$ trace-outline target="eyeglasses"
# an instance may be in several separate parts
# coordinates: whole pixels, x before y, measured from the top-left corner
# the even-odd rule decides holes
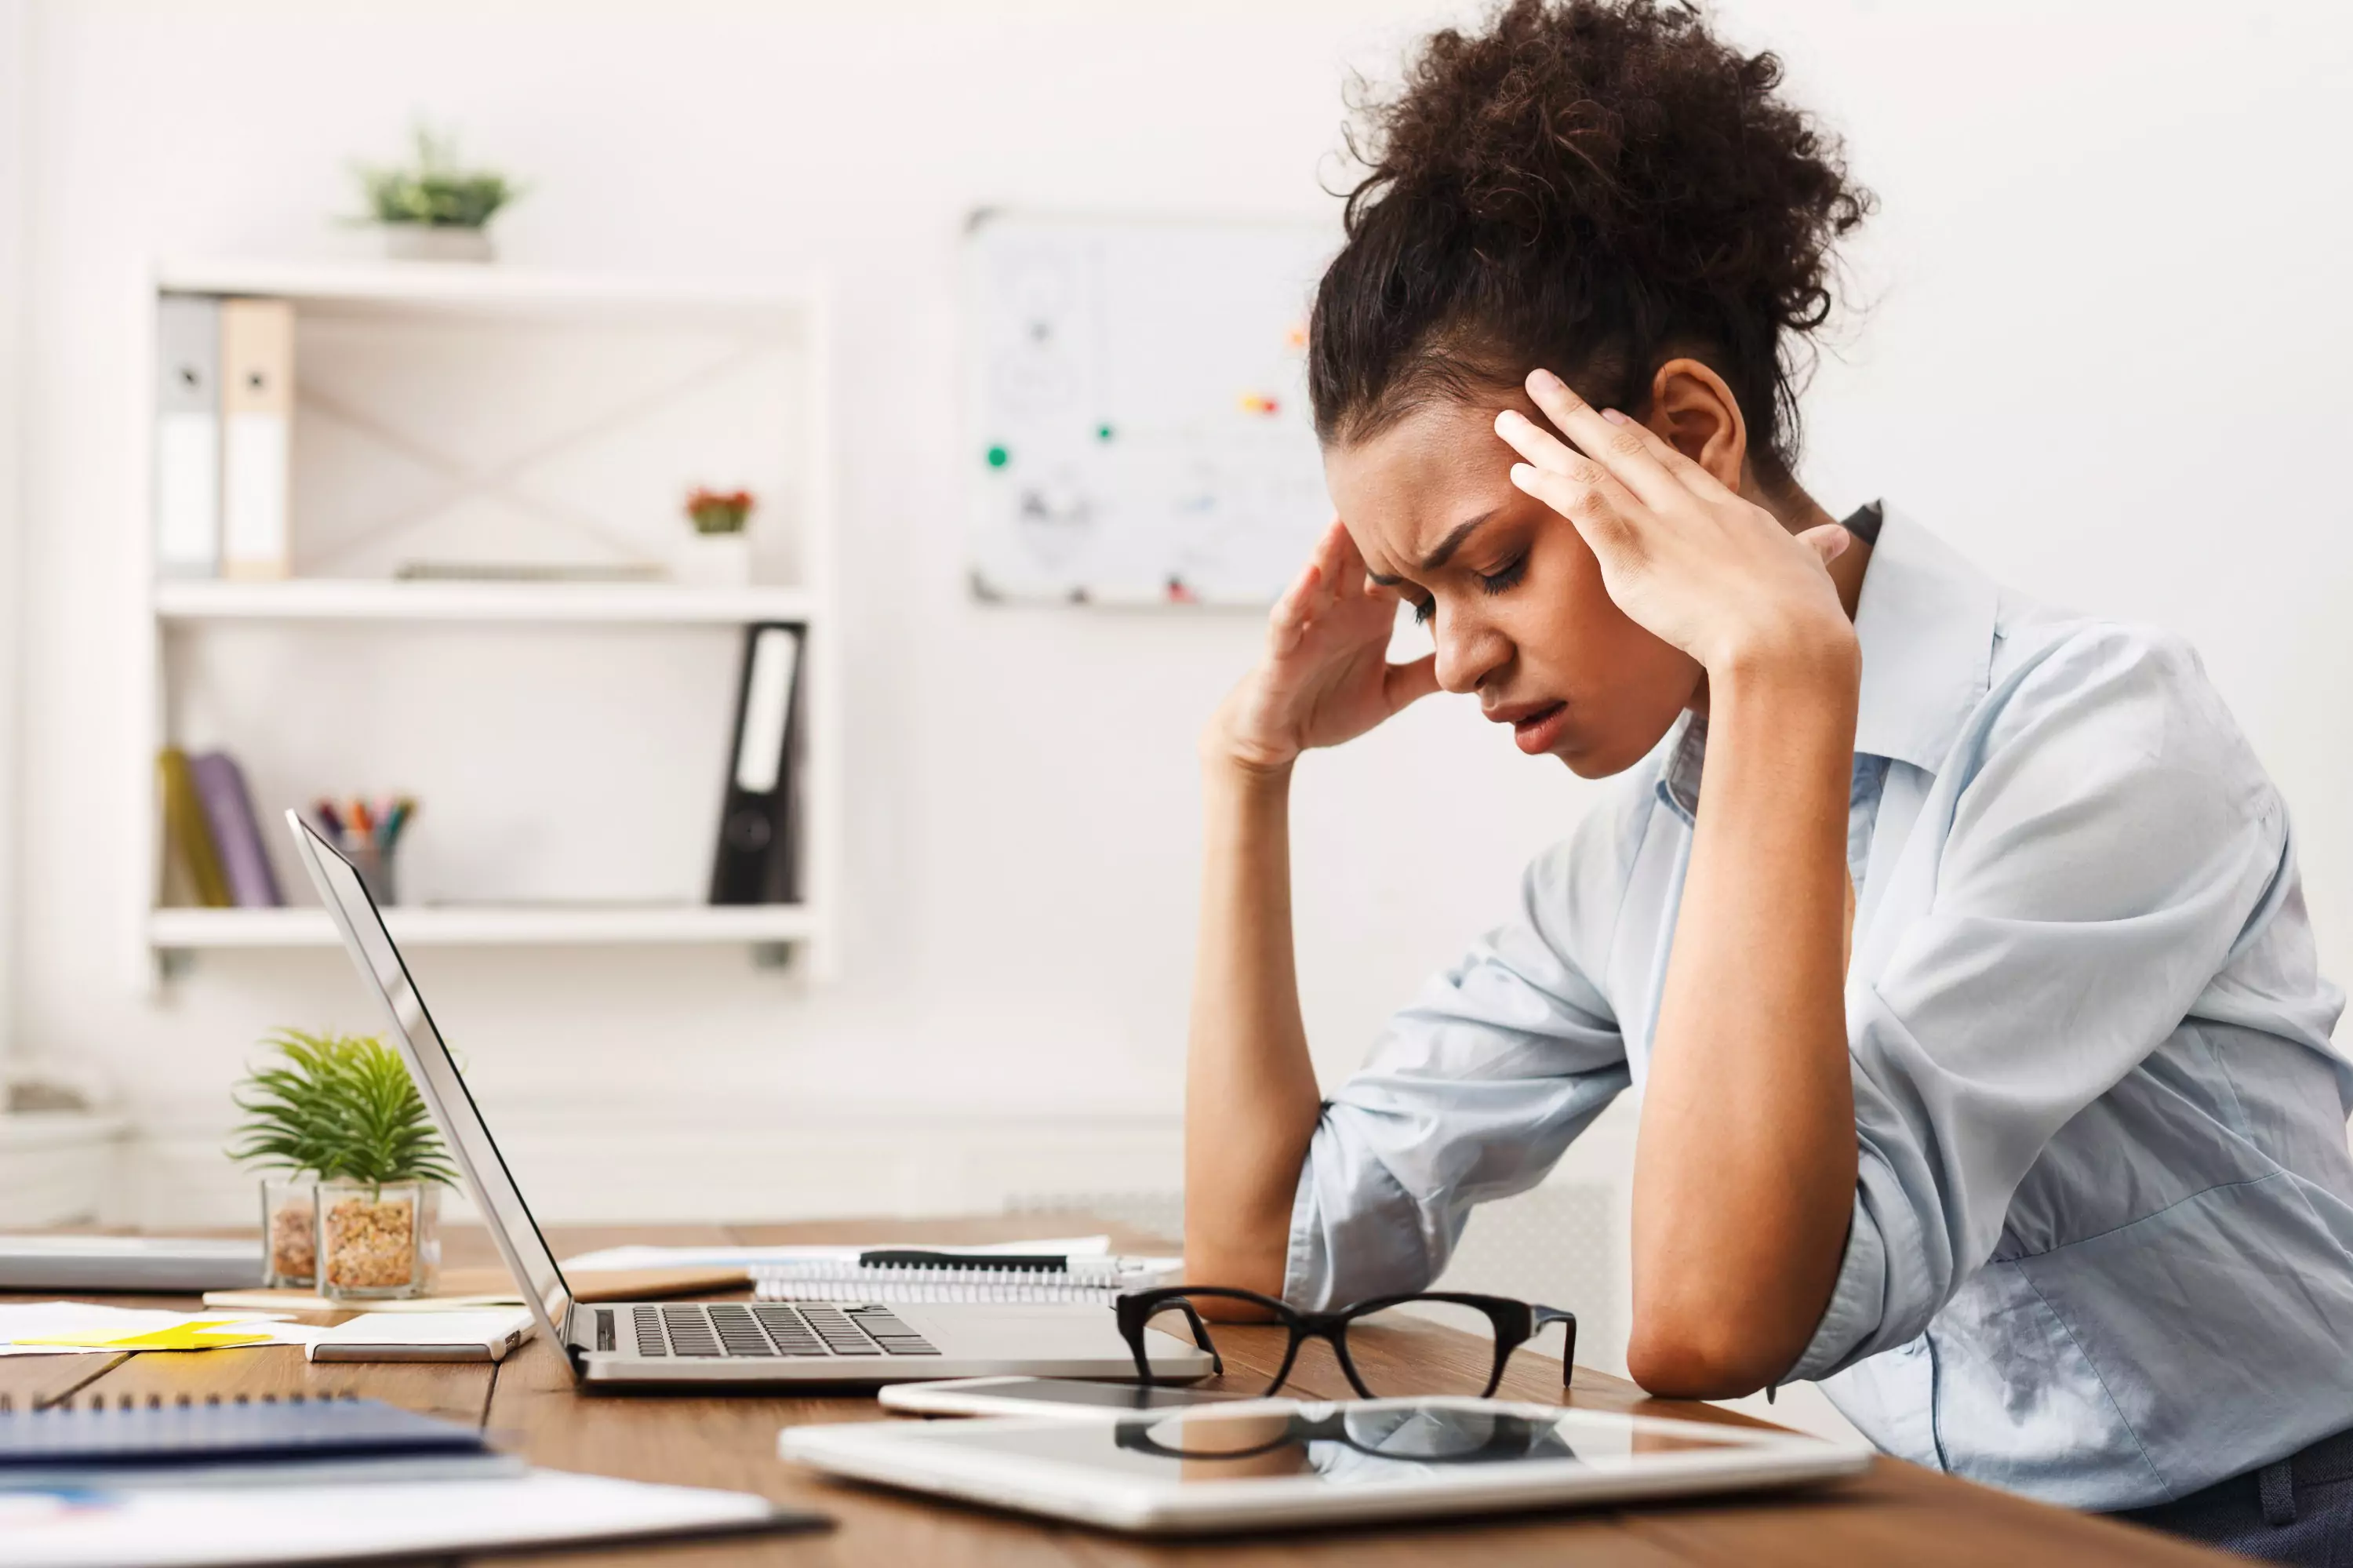
[[[1182,1315],[1198,1347],[1209,1354],[1218,1373],[1224,1365],[1197,1304],[1213,1299],[1253,1306],[1289,1331],[1289,1344],[1265,1392],[1270,1395],[1284,1384],[1305,1341],[1316,1338],[1330,1343],[1341,1370],[1358,1395],[1367,1399],[1430,1394],[1493,1395],[1513,1351],[1554,1322],[1564,1324],[1563,1383],[1568,1385],[1574,1360],[1577,1319],[1570,1311],[1487,1295],[1436,1292],[1381,1297],[1332,1312],[1303,1312],[1276,1298],[1235,1287],[1176,1286],[1124,1295],[1114,1303],[1119,1330],[1131,1350],[1139,1380],[1148,1386],[1187,1380],[1169,1365],[1155,1365],[1145,1330],[1157,1317],[1172,1312]],[[1394,1355],[1381,1341],[1386,1332],[1415,1320],[1434,1321],[1457,1332],[1449,1340],[1414,1345],[1410,1355]],[[1359,1335],[1352,1351],[1351,1330]]]
[[[1313,1445],[1328,1443],[1370,1458],[1413,1464],[1477,1464],[1538,1458],[1575,1458],[1575,1451],[1560,1435],[1556,1422],[1475,1407],[1353,1406],[1303,1407],[1265,1414],[1196,1411],[1151,1422],[1117,1423],[1114,1440],[1120,1448],[1171,1458],[1240,1462],[1296,1447],[1311,1468],[1328,1469],[1335,1465],[1318,1462]]]

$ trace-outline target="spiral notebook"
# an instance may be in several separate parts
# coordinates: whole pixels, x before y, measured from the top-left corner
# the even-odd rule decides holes
[[[1120,1294],[1173,1282],[1181,1272],[1181,1258],[1063,1254],[985,1254],[886,1247],[840,1258],[805,1258],[754,1262],[750,1266],[758,1299],[769,1300],[865,1301],[908,1304],[999,1303],[1059,1303],[1107,1306]]]

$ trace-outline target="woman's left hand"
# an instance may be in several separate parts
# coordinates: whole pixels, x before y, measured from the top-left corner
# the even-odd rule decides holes
[[[1759,661],[1815,662],[1827,652],[1852,662],[1854,633],[1825,566],[1845,548],[1850,535],[1835,524],[1791,535],[1769,511],[1742,497],[1642,424],[1615,410],[1599,412],[1549,371],[1536,370],[1525,383],[1531,397],[1574,448],[1514,409],[1497,416],[1496,433],[1525,459],[1510,471],[1513,482],[1569,520],[1595,552],[1608,593],[1630,618],[1715,673]]]

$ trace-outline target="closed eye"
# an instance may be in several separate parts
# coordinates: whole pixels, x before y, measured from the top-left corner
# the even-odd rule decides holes
[[[1491,596],[1503,594],[1517,585],[1525,577],[1528,557],[1525,553],[1494,573],[1472,573],[1483,593]],[[1417,625],[1427,625],[1435,618],[1436,599],[1430,597],[1414,605],[1414,618]]]
[[[1495,572],[1476,574],[1483,593],[1491,595],[1499,595],[1516,586],[1525,576],[1528,558],[1525,553]]]

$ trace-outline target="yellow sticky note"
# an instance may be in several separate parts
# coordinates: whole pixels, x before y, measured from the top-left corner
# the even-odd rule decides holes
[[[238,1319],[199,1320],[140,1334],[103,1339],[70,1335],[29,1337],[12,1341],[18,1344],[100,1350],[146,1351],[198,1351],[271,1342],[270,1334],[208,1333],[234,1323]]]

